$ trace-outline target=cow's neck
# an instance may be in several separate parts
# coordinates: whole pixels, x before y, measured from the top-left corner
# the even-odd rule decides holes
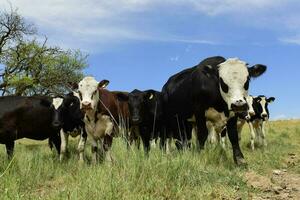
[[[96,122],[97,120],[97,110],[91,109],[93,110],[90,110],[86,111],[85,116],[86,120],[89,122]]]

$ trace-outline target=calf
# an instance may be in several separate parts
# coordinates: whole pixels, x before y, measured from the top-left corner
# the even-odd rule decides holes
[[[23,96],[7,96],[3,97],[0,97],[0,143],[5,144],[8,156],[10,158],[12,157],[14,148],[14,141],[23,138],[27,138],[37,140],[44,140],[48,138],[53,142],[59,154],[60,151],[60,141],[59,132],[61,125],[58,112],[54,108],[52,104],[52,99],[48,97],[44,96],[25,97]]]
[[[163,129],[163,115],[162,100],[162,96],[160,92],[154,90],[150,90],[142,91],[135,89],[128,95],[128,99],[129,109],[131,118],[131,124],[133,128],[131,134],[136,136],[140,136],[142,140],[144,148],[145,153],[148,154],[150,147],[150,140],[154,139],[161,138],[161,147],[165,147],[164,142],[166,138]]]
[[[53,105],[59,114],[62,125],[62,127],[60,131],[61,143],[60,161],[62,161],[67,151],[68,142],[69,134],[73,137],[78,137],[76,136],[80,135],[80,138],[78,146],[79,157],[79,161],[83,162],[84,157],[83,152],[87,137],[86,131],[85,131],[83,119],[85,117],[80,109],[80,104],[79,99],[77,94],[73,92],[66,95],[62,97],[58,97],[53,99]]]
[[[111,160],[110,150],[112,143],[112,138],[114,134],[114,128],[120,123],[120,119],[124,119],[128,118],[128,107],[127,102],[119,101],[117,97],[127,95],[122,92],[111,92],[103,89],[108,85],[109,81],[105,80],[98,82],[92,77],[86,77],[80,81],[78,85],[78,91],[80,102],[80,109],[85,113],[84,119],[85,127],[87,134],[91,141],[92,147],[93,162],[96,163],[98,159],[98,147],[97,142],[99,141],[100,145],[101,155],[102,157],[107,151],[107,158]]]
[[[276,99],[273,97],[268,98],[265,96],[261,95],[256,97],[251,96],[247,99],[249,106],[249,114],[247,118],[245,119],[240,119],[239,122],[239,135],[241,135],[241,133],[243,126],[246,122],[248,122],[250,130],[251,137],[250,140],[251,149],[254,150],[255,148],[255,138],[258,138],[258,141],[260,145],[264,145],[265,146],[267,145],[265,137],[266,137],[265,125],[269,118],[269,115],[268,104],[273,102]]]
[[[248,110],[246,99],[248,95],[249,84],[251,77],[258,77],[266,71],[266,66],[262,65],[256,65],[252,67],[248,67],[247,63],[237,58],[232,58],[226,59],[219,56],[207,58],[194,67],[186,69],[170,77],[162,89],[164,104],[164,108],[166,115],[168,132],[174,135],[177,140],[177,147],[186,144],[191,137],[192,124],[187,120],[195,116],[195,122],[196,120],[198,143],[201,150],[203,148],[208,135],[208,131],[206,125],[206,111],[212,108],[226,116],[226,125],[230,141],[232,145],[234,161],[239,165],[245,163],[244,157],[240,149],[237,130],[237,113],[244,112]]]

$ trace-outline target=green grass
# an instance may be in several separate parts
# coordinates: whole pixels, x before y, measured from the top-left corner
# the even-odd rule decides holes
[[[254,171],[259,174],[267,176],[272,173],[272,169],[287,168],[296,173],[300,173],[299,164],[292,166],[287,165],[285,160],[290,152],[300,156],[300,121],[279,121],[268,123],[268,146],[263,149],[258,149],[253,152],[247,147],[249,142],[249,131],[246,125],[243,133],[241,146],[248,164],[248,168],[239,168],[233,163],[231,147],[225,151],[218,147],[207,146],[206,150],[199,152],[192,150],[177,152],[173,146],[171,154],[164,154],[157,148],[151,150],[149,158],[145,158],[143,152],[136,149],[127,150],[126,146],[121,139],[114,140],[112,152],[115,162],[111,164],[106,162],[95,166],[88,163],[82,165],[78,165],[78,157],[76,153],[77,140],[71,140],[70,147],[70,158],[63,163],[59,163],[56,151],[51,152],[46,143],[26,140],[20,140],[16,145],[14,158],[11,163],[6,158],[4,144],[0,147],[0,199],[121,199],[234,199],[240,197],[247,200],[250,193],[258,193],[262,192],[248,187],[244,180],[244,174],[249,170]],[[90,145],[86,146],[86,157],[90,159]]]

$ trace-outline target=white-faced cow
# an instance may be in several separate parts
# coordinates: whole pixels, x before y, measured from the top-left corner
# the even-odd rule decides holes
[[[8,156],[10,158],[12,157],[14,148],[14,141],[23,138],[27,138],[37,140],[44,140],[48,138],[55,146],[59,154],[60,151],[60,141],[59,132],[61,125],[58,113],[54,108],[52,104],[52,99],[48,97],[42,96],[27,97],[19,96],[7,96],[3,97],[0,97],[0,143],[5,144]]]
[[[270,114],[269,116],[268,104],[273,102],[276,99],[273,97],[267,98],[266,96],[262,95],[255,97],[250,95],[247,99],[249,107],[249,114],[247,118],[245,119],[239,119],[238,128],[239,137],[241,137],[241,132],[243,127],[246,122],[248,122],[251,136],[250,139],[250,143],[252,151],[253,150],[255,149],[255,139],[258,139],[258,143],[261,145],[266,146],[267,144],[265,137],[266,137],[266,132],[265,127],[267,121],[268,121]]]
[[[110,81],[104,80],[100,82],[96,81],[93,77],[86,77],[80,81],[78,85],[78,92],[80,100],[80,108],[85,114],[84,118],[85,128],[92,145],[93,163],[97,162],[98,158],[98,147],[97,142],[99,141],[100,145],[101,157],[106,152],[106,159],[112,160],[110,152],[111,147],[112,143],[112,138],[117,131],[120,119],[125,119],[129,118],[128,103],[119,100],[119,96],[127,95],[125,92],[111,92],[104,89]]]
[[[78,137],[76,136],[80,135],[80,138],[78,146],[79,157],[79,161],[83,162],[84,157],[83,153],[87,137],[86,130],[85,132],[84,124],[83,120],[84,116],[83,112],[80,109],[80,100],[79,102],[78,94],[70,93],[62,97],[58,97],[53,99],[53,103],[54,107],[59,114],[62,127],[60,131],[61,143],[61,147],[60,160],[61,162],[64,158],[67,151],[69,134],[73,137]]]
[[[188,120],[194,115],[196,121],[198,142],[200,149],[203,148],[208,135],[208,131],[206,125],[206,111],[212,108],[221,113],[223,112],[227,119],[226,125],[230,141],[232,145],[234,161],[239,165],[245,163],[244,157],[240,149],[237,130],[237,118],[236,113],[244,112],[248,110],[246,99],[248,95],[249,82],[251,77],[257,77],[266,71],[266,66],[258,64],[252,67],[248,67],[246,63],[236,58],[232,58],[226,59],[220,56],[207,58],[194,67],[182,71],[172,76],[163,87],[162,92],[164,96],[164,107],[168,122],[168,132],[172,133],[179,143],[183,144],[187,143],[186,140],[190,139],[191,133],[191,125]]]

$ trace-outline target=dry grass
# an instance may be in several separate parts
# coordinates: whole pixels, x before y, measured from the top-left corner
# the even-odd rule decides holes
[[[268,177],[272,175],[272,170],[286,168],[290,173],[300,174],[299,160],[295,160],[291,164],[288,155],[292,153],[300,157],[300,121],[293,120],[291,121],[282,121],[270,122],[268,126],[269,131],[267,137],[269,145],[265,148],[259,148],[253,152],[246,146],[249,142],[249,131],[247,127],[243,132],[241,145],[248,164],[248,168],[239,168],[234,165],[230,147],[225,152],[219,147],[207,146],[206,150],[199,153],[193,150],[179,152],[173,147],[171,154],[162,154],[159,149],[152,149],[149,158],[145,158],[143,152],[136,149],[127,150],[125,143],[119,138],[114,141],[112,152],[115,160],[114,164],[108,163],[100,164],[95,166],[88,164],[81,165],[77,164],[76,141],[72,139],[70,147],[70,159],[60,164],[56,153],[49,150],[46,141],[40,142],[28,140],[21,140],[16,144],[15,157],[7,171],[0,179],[0,199],[223,199],[234,199],[239,198],[246,199],[254,195],[263,195],[263,191],[258,188],[253,188],[246,183],[244,175],[253,170],[256,174]],[[0,175],[4,172],[9,164],[5,152],[4,145],[0,147]],[[90,145],[86,147],[87,157],[90,158]]]

